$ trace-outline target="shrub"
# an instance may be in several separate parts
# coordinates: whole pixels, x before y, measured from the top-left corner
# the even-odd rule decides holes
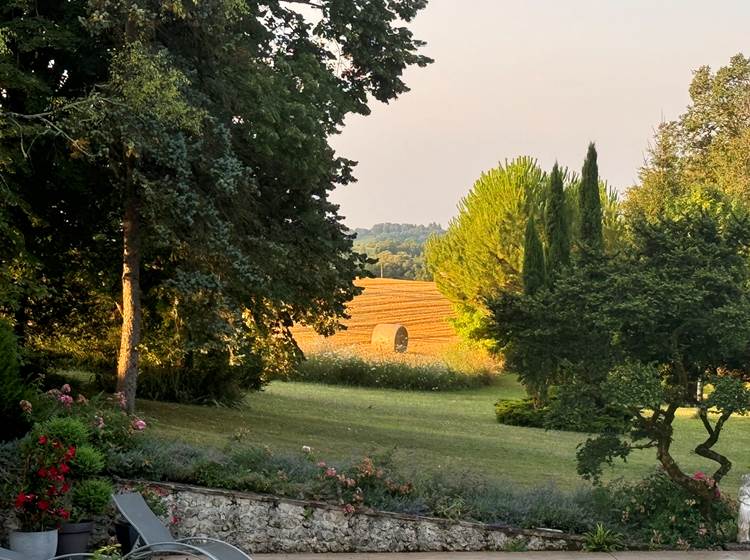
[[[92,478],[74,483],[71,495],[72,510],[71,518],[78,521],[85,520],[90,520],[105,513],[110,503],[111,497],[114,491],[114,486],[109,480],[101,478]]]
[[[536,408],[530,399],[520,400],[503,399],[495,402],[495,412],[498,423],[509,425],[539,428],[545,428],[547,408]]]
[[[210,368],[207,363],[204,367],[182,368],[156,367],[145,367],[139,376],[138,383],[139,398],[188,404],[218,404],[226,406],[235,406],[240,404],[244,398],[244,391],[239,383],[247,381],[244,368],[220,364]]]
[[[431,391],[460,389],[480,387],[490,384],[494,377],[493,373],[487,371],[471,374],[464,373],[448,366],[443,362],[407,362],[401,359],[390,359],[381,357],[365,358],[352,353],[327,351],[310,355],[300,363],[290,376],[290,380],[342,385],[373,387],[383,387],[404,390],[424,390]]]
[[[36,425],[32,433],[35,439],[40,436],[44,435],[53,440],[58,440],[65,446],[72,446],[77,448],[86,444],[91,436],[91,430],[80,419],[73,417],[55,417],[40,424]]]
[[[3,426],[0,437],[0,441],[7,441],[22,436],[30,427],[30,422],[20,403],[30,398],[28,392],[21,379],[17,343],[11,325],[4,319],[0,318],[0,396],[0,416]]]
[[[609,490],[611,506],[619,517],[618,522],[625,531],[633,538],[652,547],[681,548],[708,548],[733,539],[736,533],[736,505],[731,500],[723,499],[714,502],[710,517],[714,521],[713,525],[707,523],[696,502],[689,492],[672,482],[663,471],[658,471],[638,483],[613,485]]]
[[[71,464],[73,476],[79,479],[87,478],[98,474],[102,472],[105,466],[105,458],[102,452],[90,445],[85,444],[78,447],[76,451],[76,455]]]
[[[627,421],[621,410],[615,407],[609,407],[599,413],[592,413],[595,409],[596,404],[592,402],[588,407],[579,405],[575,407],[568,406],[567,393],[562,391],[557,395],[553,396],[545,406],[537,407],[531,399],[519,400],[500,400],[495,403],[495,412],[498,423],[509,425],[588,433],[599,433],[603,431],[614,429],[620,432]],[[588,410],[590,414],[581,414],[582,410]]]

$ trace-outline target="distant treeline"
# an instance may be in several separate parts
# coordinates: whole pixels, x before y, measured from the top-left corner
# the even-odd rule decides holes
[[[426,225],[383,223],[374,225],[371,229],[359,228],[353,230],[357,237],[354,243],[354,251],[367,254],[371,259],[377,259],[376,263],[366,265],[368,269],[375,277],[427,280],[432,279],[425,266],[424,255],[424,245],[428,238],[435,234],[441,235],[446,232],[437,222]]]

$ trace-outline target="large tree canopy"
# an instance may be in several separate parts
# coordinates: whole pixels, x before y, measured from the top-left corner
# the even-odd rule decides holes
[[[198,3],[146,0],[46,3],[18,0],[0,7],[1,165],[4,204],[0,221],[17,231],[28,273],[48,289],[41,295],[29,289],[4,309],[15,314],[18,329],[33,328],[24,339],[86,323],[108,328],[87,335],[115,347],[112,329],[123,316],[118,375],[132,407],[139,351],[147,366],[176,368],[257,366],[249,357],[263,351],[279,363],[279,349],[295,349],[288,329],[294,321],[309,324],[324,334],[336,329],[346,302],[357,292],[351,282],[362,270],[363,258],[351,252],[351,240],[327,194],[337,185],[352,181],[352,162],[335,155],[327,139],[340,130],[347,113],[368,114],[368,97],[385,102],[408,90],[400,76],[406,66],[430,62],[416,52],[422,44],[400,22],[409,22],[427,2],[423,0],[366,0],[305,2],[216,0]],[[146,337],[140,338],[141,309]]]
[[[577,396],[564,402],[565,413],[570,417],[590,417],[618,407],[630,421],[610,426],[599,436],[588,440],[578,453],[580,472],[589,477],[599,477],[602,464],[641,448],[655,448],[658,461],[673,480],[703,500],[706,513],[715,495],[714,487],[731,468],[731,461],[714,448],[724,425],[732,414],[749,410],[750,394],[743,384],[747,376],[747,353],[750,346],[749,238],[747,209],[716,189],[695,187],[668,202],[660,216],[632,215],[627,224],[626,249],[615,255],[581,258],[550,288],[531,295],[506,294],[488,303],[493,313],[493,332],[512,369],[535,389],[540,371],[547,372],[547,380],[561,385],[561,398],[564,389],[573,388]],[[676,410],[682,406],[697,406],[699,419],[706,431],[706,439],[694,443],[697,456],[716,463],[711,481],[696,480],[672,458],[671,448]],[[714,391],[704,401],[697,390],[704,382],[713,384]]]

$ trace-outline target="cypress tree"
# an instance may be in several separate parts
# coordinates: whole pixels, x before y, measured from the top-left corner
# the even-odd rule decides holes
[[[557,163],[555,163],[550,176],[550,189],[545,211],[545,223],[548,247],[547,260],[547,272],[552,275],[568,264],[570,257],[570,230],[564,190],[562,174]]]
[[[544,250],[536,229],[534,218],[532,216],[528,219],[525,235],[523,264],[522,275],[524,291],[527,294],[533,294],[544,285],[546,280]]]
[[[603,250],[602,216],[602,212],[599,188],[597,158],[597,153],[594,143],[590,143],[585,161],[583,166],[579,196],[580,220],[579,242],[586,249],[597,252]]]

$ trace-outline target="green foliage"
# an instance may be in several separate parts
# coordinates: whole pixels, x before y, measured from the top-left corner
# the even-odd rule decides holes
[[[302,361],[290,378],[290,380],[342,385],[370,387],[379,387],[408,390],[440,391],[480,387],[490,384],[495,377],[493,372],[489,371],[466,372],[460,371],[442,362],[408,362],[403,360],[383,358],[367,358],[352,354],[332,351],[312,354]]]
[[[100,474],[104,469],[106,460],[104,454],[99,450],[93,446],[84,444],[77,447],[75,456],[71,463],[72,471],[72,476],[79,479],[85,479]]]
[[[583,534],[585,540],[584,549],[589,552],[611,552],[624,549],[624,544],[622,535],[612,530],[607,528],[601,523],[597,523],[594,529]]]
[[[547,242],[547,272],[552,276],[557,274],[568,265],[570,260],[571,238],[570,223],[571,217],[567,207],[562,172],[556,162],[551,170],[549,192],[545,207],[545,231]]]
[[[533,294],[545,285],[546,279],[545,260],[544,249],[538,235],[533,215],[528,219],[525,231],[523,260],[522,271],[522,279],[524,292],[528,294]]]
[[[104,514],[108,509],[114,489],[113,483],[106,479],[100,478],[91,478],[74,483],[71,493],[72,511],[72,517],[78,520],[90,520]]]
[[[545,427],[547,409],[543,407],[537,407],[531,399],[521,400],[501,399],[495,403],[495,413],[498,422],[502,424],[526,427],[541,428]]]
[[[738,53],[730,59],[729,64],[713,71],[707,66],[698,67],[689,88],[690,102],[686,112],[674,121],[663,123],[658,127],[646,164],[640,171],[640,184],[628,191],[627,208],[631,211],[657,216],[669,201],[684,194],[688,186],[696,184],[712,184],[724,192],[747,203],[750,199],[750,119],[746,106],[750,97],[750,59]]]
[[[423,473],[411,475],[395,468],[388,454],[382,456],[362,457],[349,461],[322,461],[313,450],[307,453],[277,454],[265,449],[233,443],[222,451],[207,447],[169,441],[145,439],[137,448],[125,452],[113,453],[110,458],[111,472],[125,476],[206,485],[222,488],[269,493],[277,495],[316,500],[342,505],[366,506],[387,511],[507,524],[524,528],[549,527],[571,532],[581,532],[591,528],[601,513],[600,499],[589,489],[571,493],[563,492],[551,484],[534,488],[526,488],[504,482],[490,482],[465,473],[430,475]]]
[[[350,113],[367,114],[370,99],[388,101],[409,90],[401,77],[407,67],[431,62],[418,52],[423,45],[406,26],[425,5],[423,0],[342,3],[330,0],[309,5],[311,15],[301,15],[294,5],[220,2],[182,4],[143,0],[128,3],[75,2],[34,5],[24,0],[0,6],[0,81],[7,92],[0,100],[0,171],[3,175],[0,208],[0,234],[0,286],[16,286],[0,308],[17,314],[21,344],[69,365],[84,364],[111,371],[118,344],[123,213],[128,206],[140,231],[137,295],[142,293],[144,370],[201,370],[192,366],[206,354],[239,371],[237,384],[256,388],[280,367],[288,368],[299,356],[289,328],[292,323],[306,323],[324,335],[337,330],[347,302],[358,292],[351,281],[363,273],[364,259],[351,251],[352,240],[328,194],[337,186],[352,182],[353,162],[337,156],[328,143]],[[250,375],[259,366],[263,373]]]
[[[3,428],[0,441],[11,440],[24,434],[29,428],[30,424],[19,403],[28,397],[28,391],[23,384],[21,379],[16,338],[10,325],[6,320],[0,317],[0,396],[0,416],[3,420]]]
[[[522,400],[500,400],[495,403],[495,412],[498,423],[509,425],[588,433],[597,433],[613,429],[621,431],[627,423],[628,417],[622,407],[614,406],[605,410],[597,410],[598,401],[590,396],[577,394],[577,389],[566,391],[560,387],[553,396],[542,406],[530,399]],[[582,414],[585,409],[589,414]]]
[[[420,225],[383,223],[375,224],[371,229],[359,228],[353,231],[356,235],[353,245],[353,251],[366,254],[368,258],[377,260],[366,265],[366,270],[375,277],[396,278],[419,280],[429,280],[433,279],[426,269],[424,257],[424,247],[427,240],[432,236],[440,236],[445,232],[439,224]]]
[[[722,499],[712,502],[710,518],[713,522],[707,522],[698,502],[692,494],[674,483],[663,471],[658,471],[637,483],[612,485],[608,493],[610,506],[618,519],[612,519],[619,527],[628,532],[631,540],[655,548],[681,549],[694,548],[711,548],[734,539],[736,514],[736,506],[731,500]]]
[[[214,368],[207,367],[210,360],[203,359],[204,365],[199,366],[195,364],[189,368],[168,367],[163,368],[149,367],[143,370],[139,378],[139,393],[141,397],[146,399],[190,404],[219,404],[229,406],[235,406],[244,399],[244,391],[240,388],[238,370],[244,366],[231,367],[225,362],[214,361],[218,366]]]
[[[59,416],[61,417],[54,417],[42,423],[35,426],[32,432],[32,439],[36,439],[43,434],[52,440],[59,440],[65,447],[72,446],[77,448],[85,445],[89,442],[92,432],[90,428],[79,418]]]
[[[523,259],[524,233],[529,216],[541,214],[546,186],[546,175],[531,157],[521,157],[483,173],[459,204],[458,215],[451,222],[445,235],[431,238],[426,245],[426,261],[440,291],[453,303],[457,316],[456,326],[461,334],[469,338],[482,337],[481,330],[487,314],[484,300],[506,290],[520,290]]]
[[[714,449],[723,426],[732,414],[748,410],[750,395],[739,379],[746,378],[747,350],[750,339],[750,306],[748,252],[750,241],[747,210],[713,188],[693,188],[667,203],[659,216],[630,213],[626,250],[611,257],[594,251],[583,254],[568,273],[560,277],[552,288],[540,290],[535,296],[509,294],[489,303],[493,313],[492,332],[506,355],[506,363],[533,389],[538,390],[538,371],[548,372],[546,381],[561,387],[555,403],[564,403],[560,410],[572,425],[588,421],[592,416],[617,418],[623,412],[626,421],[602,424],[601,436],[588,439],[578,452],[579,472],[596,479],[601,473],[601,465],[618,457],[625,458],[633,447],[657,448],[657,456],[670,477],[706,505],[715,499],[713,487],[686,475],[670,456],[674,418],[678,408],[695,402],[695,389],[699,382],[717,371],[721,387],[718,397],[699,406],[699,416],[706,431],[706,440],[696,444],[695,453],[719,464],[712,477],[718,482],[732,467],[728,459]],[[722,414],[712,423],[706,407],[717,406]]]
[[[596,146],[592,142],[588,148],[586,158],[583,165],[579,195],[580,220],[579,225],[578,241],[585,250],[594,251],[602,251],[604,244],[602,226],[602,212],[600,194]]]

